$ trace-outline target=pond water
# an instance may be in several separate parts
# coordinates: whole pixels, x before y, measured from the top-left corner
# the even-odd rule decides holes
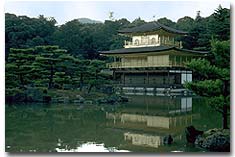
[[[9,152],[130,152],[202,152],[206,151],[189,144],[187,144],[184,131],[186,126],[192,125],[199,130],[206,130],[221,126],[221,116],[205,103],[205,99],[197,97],[185,97],[179,96],[171,97],[161,96],[133,95],[129,96],[130,102],[117,105],[89,105],[67,104],[16,104],[6,105],[6,151]],[[165,145],[163,141],[169,135],[173,136],[173,143],[170,145]]]

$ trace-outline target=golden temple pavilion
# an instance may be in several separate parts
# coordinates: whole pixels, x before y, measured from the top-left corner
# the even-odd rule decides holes
[[[174,29],[164,25],[156,21],[130,28],[126,28],[119,31],[120,34],[127,36],[132,40],[130,41],[125,41],[124,48],[114,50],[106,51],[101,52],[101,55],[113,57],[113,62],[108,64],[109,69],[113,71],[113,77],[118,83],[124,87],[155,87],[164,88],[169,87],[176,88],[181,87],[187,81],[192,81],[193,77],[192,71],[188,69],[185,65],[185,63],[190,62],[194,58],[203,57],[208,53],[206,52],[197,51],[184,49],[182,46],[182,42],[177,40],[180,37],[185,36],[189,33],[183,31]]]

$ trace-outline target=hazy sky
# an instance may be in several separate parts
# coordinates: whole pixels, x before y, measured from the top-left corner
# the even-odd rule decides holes
[[[39,15],[43,15],[47,17],[53,17],[57,20],[58,24],[62,24],[68,21],[78,18],[85,17],[97,20],[103,21],[108,19],[108,13],[113,10],[114,14],[114,19],[127,18],[130,22],[139,17],[147,21],[152,21],[155,14],[156,18],[166,17],[176,22],[180,17],[189,16],[195,18],[197,11],[201,10],[201,16],[205,17],[211,15],[220,3],[223,7],[230,8],[230,3],[227,1],[190,1],[128,1],[92,1],[33,1],[16,1],[5,1],[5,12],[12,13],[19,15],[26,15],[30,17],[36,17]]]

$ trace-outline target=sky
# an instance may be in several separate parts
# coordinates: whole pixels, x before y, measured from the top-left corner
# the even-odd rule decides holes
[[[201,12],[201,16],[204,17],[211,15],[214,11],[220,4],[226,8],[230,8],[230,3],[227,1],[163,1],[19,1],[9,0],[5,2],[5,13],[13,13],[17,15],[25,15],[31,17],[38,17],[39,15],[43,15],[46,17],[54,17],[59,25],[63,24],[74,19],[86,17],[94,20],[98,20],[103,22],[109,18],[109,12],[114,12],[113,16],[116,19],[125,18],[131,21],[139,17],[147,21],[152,21],[164,17],[176,22],[180,18],[185,16],[189,16],[195,18],[197,10]],[[155,16],[155,18],[152,17]]]

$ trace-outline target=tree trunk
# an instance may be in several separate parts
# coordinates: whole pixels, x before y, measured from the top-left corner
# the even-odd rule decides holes
[[[228,125],[228,106],[229,106],[231,105],[226,103],[228,102],[225,100],[225,102],[223,106],[223,114],[222,112],[223,120],[223,129],[227,129],[229,128]],[[225,99],[230,95],[229,86],[229,80],[224,80],[223,83],[223,95]]]
[[[24,80],[22,74],[19,74],[20,84],[21,82],[21,87],[24,88]]]
[[[49,87],[47,88],[51,89],[52,88],[53,80],[53,71],[54,73],[53,65],[51,65],[50,70],[49,84]]]
[[[83,73],[81,73],[80,76],[80,91],[82,91],[83,85]]]
[[[97,81],[98,77],[98,71],[96,69],[95,74],[95,78]]]
[[[223,109],[223,115],[222,113],[223,119],[223,129],[229,129],[228,124],[228,109],[226,104],[224,104]]]
[[[89,89],[88,90],[88,95],[90,93],[92,88],[93,88],[94,85],[90,85]]]

